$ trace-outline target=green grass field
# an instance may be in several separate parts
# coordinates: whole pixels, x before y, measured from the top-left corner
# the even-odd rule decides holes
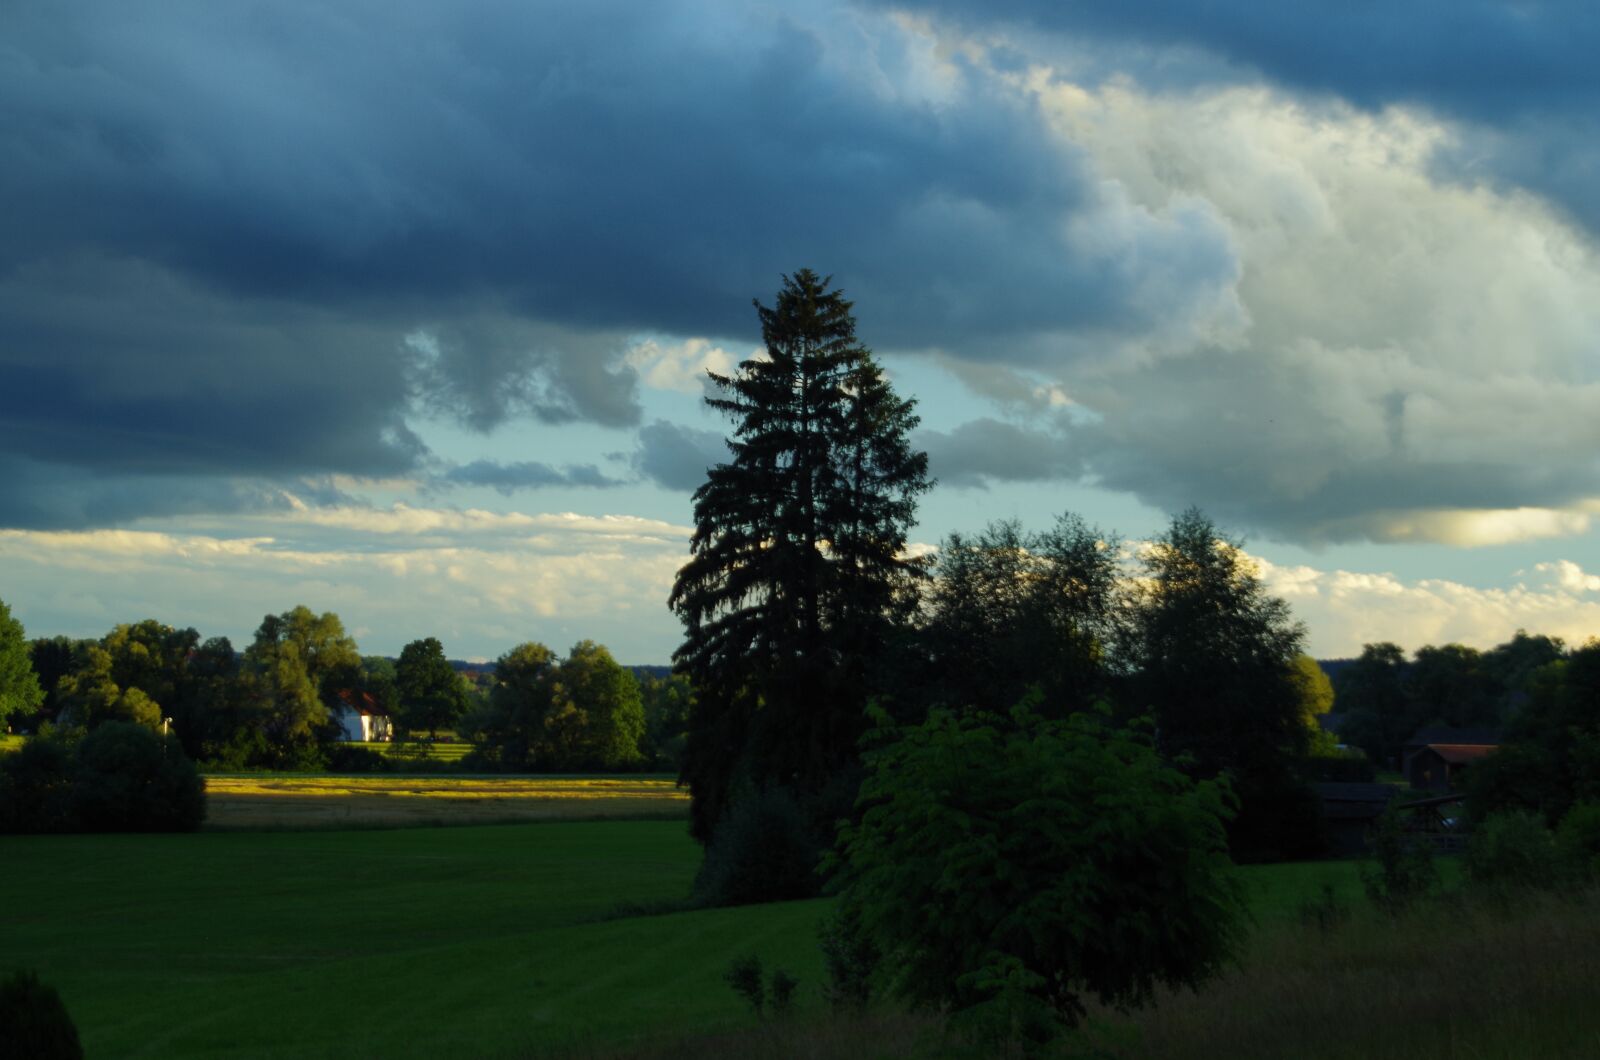
[[[801,1009],[817,1009],[821,968],[813,934],[825,901],[623,917],[626,907],[665,907],[687,895],[699,854],[681,821],[613,821],[375,831],[205,832],[191,835],[0,837],[1,954],[6,965],[32,967],[62,991],[91,1057],[518,1056],[590,1044],[615,1044],[746,1025],[750,1019],[720,977],[732,958],[751,952],[801,978]],[[1262,921],[1282,920],[1327,877],[1345,894],[1358,888],[1352,868],[1337,864],[1248,870],[1247,882]]]
[[[815,931],[827,901],[699,911],[667,911],[687,894],[700,855],[682,821],[628,820],[424,829],[206,832],[185,835],[0,837],[0,973],[29,966],[61,991],[91,1057],[479,1057],[758,1054],[841,1057],[894,1055],[937,1029],[924,1017],[876,1016],[871,1024],[830,1021],[823,1014]],[[1358,915],[1353,927],[1325,937],[1298,924],[1299,907],[1329,884],[1341,900],[1359,907],[1361,891],[1355,864],[1327,862],[1242,869],[1257,928],[1243,967],[1199,995],[1179,994],[1131,1021],[1107,1013],[1120,1056],[1512,1056],[1527,1041],[1559,1056],[1569,1037],[1533,1036],[1523,1008],[1566,1033],[1576,1017],[1580,1046],[1600,1045],[1585,1029],[1600,1022],[1591,984],[1600,980],[1600,911],[1575,919],[1553,910],[1531,927],[1446,912],[1404,932]],[[802,982],[794,1020],[760,1029],[721,978],[730,961],[750,952]],[[1449,1029],[1497,1048],[1430,1050],[1424,1033],[1404,1037],[1404,1050],[1384,1052],[1386,1018],[1402,1026],[1419,1004],[1432,1020],[1452,1001],[1468,1022]],[[1499,992],[1506,1004],[1475,1001],[1474,983]],[[1359,1024],[1367,1036],[1342,1052],[1338,1043]]]
[[[734,956],[756,950],[815,986],[820,974],[813,936],[820,903],[608,919],[621,903],[661,903],[686,895],[699,855],[681,822],[633,821],[343,832],[202,833],[166,836],[0,837],[1,963],[34,969],[60,990],[79,1027],[89,1057],[295,1057],[520,1056],[591,1039],[604,1041],[722,1025],[744,1017],[719,975]]]

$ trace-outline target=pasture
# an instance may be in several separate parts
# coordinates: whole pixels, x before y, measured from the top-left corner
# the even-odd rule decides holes
[[[567,820],[494,826],[282,830],[238,828],[183,835],[0,836],[0,971],[29,966],[61,991],[91,1057],[583,1057],[741,1055],[852,1057],[896,1055],[938,1037],[931,1019],[890,1013],[843,1021],[825,1016],[815,928],[829,908],[827,900],[696,911],[684,904],[700,856],[682,820]],[[1152,1013],[1097,1013],[1093,1037],[1111,1056],[1516,1056],[1530,1042],[1550,1056],[1584,1055],[1600,1042],[1600,1007],[1591,1003],[1600,943],[1600,900],[1578,910],[1546,905],[1510,922],[1480,909],[1444,906],[1399,927],[1364,910],[1357,865],[1329,861],[1241,869],[1257,927],[1241,967],[1200,993],[1171,995]],[[583,791],[621,792],[650,778],[256,778],[212,778],[265,787],[276,800],[359,798],[365,783],[423,785],[420,792],[370,794],[396,802],[471,808],[475,784],[525,784],[528,800],[578,805]],[[794,1016],[760,1027],[721,978],[730,961],[751,952],[802,981]],[[1326,886],[1354,911],[1350,923],[1327,934],[1300,924],[1299,913]],[[592,813],[635,796],[596,794]],[[446,781],[459,784],[454,796],[425,788]],[[306,785],[300,797],[279,784]]]
[[[698,850],[679,821],[609,821],[479,827],[307,832],[205,832],[183,835],[0,837],[1,953],[6,966],[32,967],[59,989],[78,1025],[89,1057],[306,1057],[519,1056],[591,1040],[611,1041],[725,1025],[742,1019],[738,1002],[719,979],[729,960],[752,949],[789,968],[814,989],[821,975],[813,937],[822,903],[624,916],[684,897],[698,863]]]
[[[399,775],[347,776],[253,774],[206,776],[207,830],[396,827],[536,821],[634,818],[687,819],[688,791],[677,787],[673,778],[662,776],[519,776]]]

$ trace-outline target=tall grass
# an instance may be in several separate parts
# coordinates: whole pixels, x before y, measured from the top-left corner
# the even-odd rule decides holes
[[[1523,894],[1512,904],[1457,897],[1426,904],[1395,920],[1364,909],[1330,932],[1301,926],[1261,934],[1238,970],[1199,993],[1168,995],[1157,1007],[1133,1018],[1139,1045],[1122,1053],[1130,1057],[1341,1058],[1600,1057],[1600,891],[1579,895]]]
[[[1374,1060],[1473,1060],[1600,1057],[1600,890],[1578,895],[1525,894],[1512,904],[1452,896],[1395,919],[1362,907],[1330,930],[1284,920],[1262,926],[1234,970],[1197,992],[1166,993],[1151,1009],[1130,1013],[1092,1008],[1087,1026],[1063,1041],[1053,1055],[1108,1060],[1280,1060],[1284,1058]],[[663,1060],[711,1055],[744,1055],[831,1060],[940,1055],[976,1055],[945,1039],[936,1016],[893,1013],[771,1024],[744,1031],[574,1054],[582,1057]]]

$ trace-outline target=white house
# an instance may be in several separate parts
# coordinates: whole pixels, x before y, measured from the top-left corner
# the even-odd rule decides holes
[[[330,712],[332,718],[341,728],[341,739],[348,741],[387,741],[392,738],[393,728],[391,719],[376,702],[370,694],[362,693],[358,694],[347,690],[339,692],[339,700]]]

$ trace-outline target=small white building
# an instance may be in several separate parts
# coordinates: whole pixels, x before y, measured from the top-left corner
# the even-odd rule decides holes
[[[339,695],[339,701],[330,712],[333,719],[340,727],[342,740],[355,742],[388,741],[392,739],[393,728],[391,719],[376,702],[370,694],[341,691]]]

